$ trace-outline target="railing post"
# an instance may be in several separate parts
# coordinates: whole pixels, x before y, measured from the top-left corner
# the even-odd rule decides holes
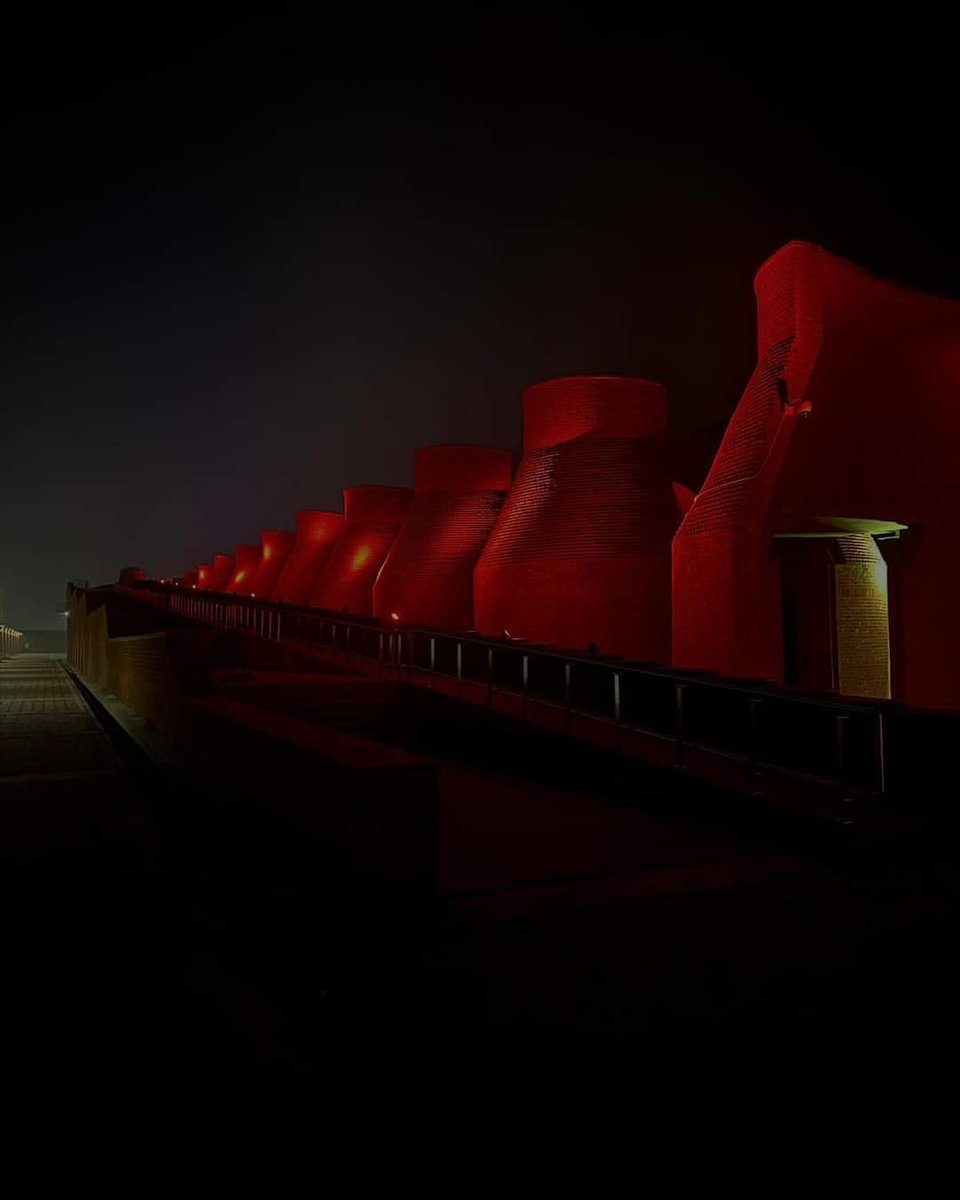
[[[847,795],[847,733],[849,717],[847,714],[837,714],[835,722],[836,749],[838,778],[841,806],[840,824],[845,825],[852,825],[853,821],[852,817],[847,815],[850,810],[845,806],[852,805],[852,798]]]
[[[572,663],[568,661],[564,663],[564,722],[565,732],[569,734],[571,721],[572,679]]]
[[[749,702],[748,731],[750,746],[750,772],[751,794],[756,797],[763,797],[763,791],[760,781],[763,777],[758,767],[759,735],[759,714],[763,701],[758,697],[750,697]]]
[[[434,636],[430,636],[429,646],[430,682],[431,689],[435,686],[435,680],[434,676],[436,657],[436,640]]]
[[[456,662],[457,666],[457,697],[460,698],[462,690],[462,642],[458,639],[457,644]]]
[[[526,718],[528,711],[529,668],[529,657],[525,651],[522,656],[522,714]]]
[[[621,698],[621,674],[616,670],[613,674],[614,706],[615,732],[615,748],[620,751],[622,743]]]
[[[684,684],[677,682],[675,686],[675,767],[679,770],[683,770],[683,745],[684,723],[683,705],[684,695]]]
[[[882,795],[886,793],[885,728],[882,710],[877,709],[877,717],[875,739],[877,778],[880,794]]]
[[[487,652],[487,680],[488,706],[492,707],[493,695],[493,647],[489,646]]]

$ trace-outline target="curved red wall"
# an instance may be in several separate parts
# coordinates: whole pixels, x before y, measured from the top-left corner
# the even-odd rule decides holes
[[[510,451],[476,446],[442,445],[421,448],[414,453],[414,497],[412,506],[377,578],[373,591],[374,615],[407,623],[460,631],[473,626],[473,571],[512,482]]]
[[[225,592],[234,574],[234,557],[230,555],[215,555],[213,559],[211,589],[218,592]]]
[[[224,591],[229,594],[238,594],[249,595],[260,563],[261,555],[260,547],[248,544],[237,545],[233,558],[234,564],[234,571]]]
[[[960,707],[960,625],[956,618],[960,555],[956,532],[960,510],[955,454],[960,428],[960,304],[896,287],[812,244],[791,242],[761,266],[755,281],[758,310],[758,365],[729,424],[705,483],[678,531],[673,548],[674,652],[677,665],[779,680],[783,677],[781,575],[774,538],[892,532],[901,524],[908,529],[878,545],[889,562],[890,620],[894,697],[916,705]]]
[[[273,600],[292,605],[306,605],[315,582],[334,547],[343,527],[343,514],[316,510],[306,510],[297,514],[295,543],[287,559],[273,594]]]
[[[196,588],[198,581],[198,571],[185,571],[181,577],[182,585],[191,589]]]
[[[211,564],[200,564],[197,568],[197,578],[196,582],[198,590],[210,590],[212,587],[213,568]]]
[[[658,384],[623,377],[574,377],[545,382],[528,389],[523,398],[524,455],[515,480],[474,574],[476,629],[571,648],[595,644],[601,653],[653,661],[670,661],[670,542],[680,517],[668,467],[666,390]]]
[[[257,599],[272,600],[275,588],[294,544],[294,534],[289,531],[268,530],[261,533],[261,556],[250,591]]]
[[[309,599],[310,606],[336,611],[347,611],[360,615],[372,615],[373,586],[382,565],[409,510],[413,494],[409,489],[384,486],[361,486],[344,489],[344,520],[342,534],[312,588]]]

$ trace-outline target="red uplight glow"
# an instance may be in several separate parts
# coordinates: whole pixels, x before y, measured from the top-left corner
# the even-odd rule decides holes
[[[412,494],[408,489],[382,486],[364,486],[345,489],[343,529],[333,548],[319,572],[310,593],[309,602],[313,607],[371,615],[373,608],[373,585],[410,507]]]
[[[312,588],[338,540],[343,526],[343,514],[323,511],[307,510],[297,514],[295,543],[287,558],[273,594],[272,599],[288,604],[303,605],[307,603]]]
[[[529,388],[523,396],[524,455],[514,482],[474,572],[475,621],[478,631],[577,649],[597,644],[603,653],[668,663],[670,650],[670,543],[680,515],[669,471],[666,444],[667,396],[660,384],[622,377],[573,377],[548,381]]]
[[[444,445],[419,448],[414,455],[415,494],[411,509],[374,585],[374,615],[382,617],[402,610],[406,623],[458,630],[468,628],[473,622],[473,569],[499,513],[511,481],[511,456],[508,451],[485,447]]]

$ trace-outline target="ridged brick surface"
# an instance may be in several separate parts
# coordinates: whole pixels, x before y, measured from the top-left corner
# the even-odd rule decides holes
[[[248,544],[241,544],[236,547],[233,557],[233,573],[224,591],[229,594],[238,594],[249,595],[260,563],[261,551],[259,546]]]
[[[318,510],[306,510],[298,513],[296,523],[296,539],[274,592],[274,599],[289,605],[306,605],[313,587],[343,529],[343,514]]]
[[[619,377],[577,377],[550,381],[531,388],[524,394],[524,455],[518,473],[475,571],[475,615],[479,631],[570,647],[596,645],[602,653],[666,662],[669,655],[669,546],[680,516],[665,455],[667,396],[660,384]]]
[[[452,445],[423,447],[414,454],[415,493],[412,505],[374,586],[374,615],[407,623],[460,631],[473,626],[473,570],[511,485],[511,455],[508,451],[484,447]]]
[[[385,559],[411,506],[413,493],[405,488],[371,485],[344,489],[344,520],[342,533],[312,588],[309,600],[310,606],[335,611],[345,611],[360,615],[371,615],[373,607],[373,586]]]
[[[960,551],[956,536],[960,504],[955,448],[960,431],[960,304],[914,292],[880,279],[813,244],[793,242],[779,250],[757,272],[758,364],[729,425],[700,493],[686,513],[673,547],[674,660],[677,666],[783,681],[782,581],[772,539],[833,535],[840,556],[859,547],[860,561],[838,564],[835,575],[837,605],[832,619],[840,692],[885,697],[888,658],[893,665],[893,698],[922,706],[960,706],[960,634],[953,601],[960,576]],[[871,535],[899,533],[899,541],[882,543],[891,556],[888,574]],[[823,678],[822,665],[799,663],[801,678]],[[885,575],[896,601],[885,620]],[[846,544],[845,533],[869,540]],[[891,654],[883,646],[890,625]]]
[[[269,600],[273,598],[274,592],[285,564],[294,546],[295,536],[293,532],[287,531],[267,530],[261,534],[261,556],[250,590],[253,595],[260,599]]]

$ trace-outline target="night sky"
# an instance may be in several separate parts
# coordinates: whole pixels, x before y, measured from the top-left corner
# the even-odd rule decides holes
[[[764,21],[758,32],[729,25],[650,24],[638,4],[633,19],[557,4],[392,10],[392,18],[359,4],[334,18],[318,5],[311,20],[284,7],[219,23],[194,10],[131,8],[130,25],[42,14],[5,27],[3,94],[2,424],[0,428],[0,576],[9,624],[52,628],[67,579],[110,580],[128,563],[168,575],[257,537],[261,527],[291,528],[298,507],[338,507],[344,485],[409,482],[412,449],[429,442],[474,441],[519,448],[521,389],[547,376],[578,372],[628,372],[667,384],[677,433],[689,433],[727,418],[754,363],[752,275],[765,257],[790,238],[808,238],[899,282],[960,296],[954,40],[932,20],[886,28],[878,9],[860,30],[835,29],[832,9]]]

